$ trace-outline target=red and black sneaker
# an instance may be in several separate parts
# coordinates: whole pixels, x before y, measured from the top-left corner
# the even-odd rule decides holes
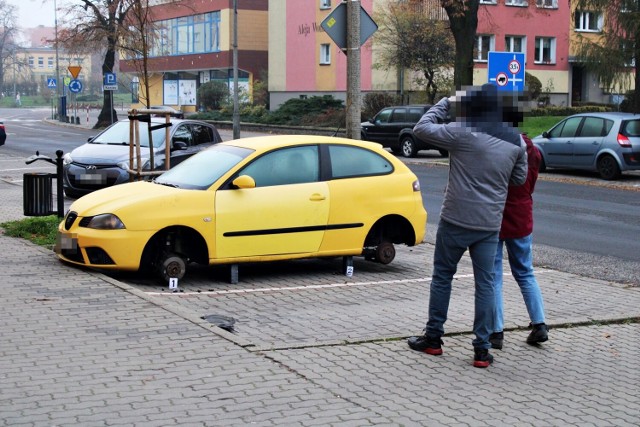
[[[430,337],[426,335],[420,336],[415,336],[408,338],[407,342],[410,348],[417,351],[421,351],[426,353],[430,355],[439,355],[443,354],[442,346],[443,342],[440,338]]]
[[[475,348],[474,351],[475,353],[473,365],[475,367],[481,368],[485,368],[489,366],[493,361],[493,356],[490,354],[488,349],[483,349]]]

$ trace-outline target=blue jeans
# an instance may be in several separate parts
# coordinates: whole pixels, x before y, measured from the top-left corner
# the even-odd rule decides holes
[[[545,323],[543,299],[540,288],[535,277],[532,264],[532,235],[525,236],[527,237],[502,240],[499,241],[495,259],[495,278],[494,285],[496,300],[496,316],[494,320],[494,332],[502,332],[504,326],[503,303],[502,289],[503,283],[503,242],[507,249],[508,259],[512,274],[520,288],[532,324]]]
[[[457,266],[464,253],[468,249],[472,260],[475,284],[475,311],[473,331],[476,336],[472,343],[475,348],[486,349],[490,348],[489,337],[493,330],[493,320],[495,315],[494,274],[494,261],[498,239],[498,231],[481,231],[468,229],[440,220],[436,237],[436,241],[432,279],[430,290],[429,309],[429,317],[426,328],[426,335],[435,338],[441,337],[444,333],[444,323],[446,322],[450,300],[453,277],[457,270]]]

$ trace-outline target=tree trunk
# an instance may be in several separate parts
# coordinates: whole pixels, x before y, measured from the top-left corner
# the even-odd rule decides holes
[[[453,1],[441,0],[441,4],[446,11],[449,19],[451,29],[455,42],[455,46],[456,52],[454,64],[454,84],[457,89],[473,85],[473,53],[478,20],[477,16],[479,4],[479,0],[473,0],[467,1],[459,0]]]
[[[104,90],[103,105],[98,117],[98,121],[94,127],[94,129],[104,128],[117,121],[118,121],[117,114],[113,106],[112,97],[114,92],[110,90]],[[116,44],[114,40],[109,39],[107,50],[102,67],[103,77],[105,73],[112,73],[115,65],[115,48]]]

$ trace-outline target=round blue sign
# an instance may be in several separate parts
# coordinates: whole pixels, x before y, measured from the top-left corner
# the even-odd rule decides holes
[[[70,92],[74,93],[78,93],[82,91],[83,87],[83,86],[80,80],[74,79],[68,85]]]

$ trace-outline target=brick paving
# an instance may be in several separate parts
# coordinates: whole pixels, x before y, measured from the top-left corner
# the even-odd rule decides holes
[[[486,370],[471,367],[472,279],[470,261],[464,257],[455,280],[443,356],[435,357],[409,350],[404,339],[424,327],[433,247],[427,243],[415,248],[398,248],[397,259],[387,267],[356,259],[354,277],[339,275],[340,260],[319,260],[240,266],[240,283],[231,286],[217,269],[196,269],[180,284],[182,292],[176,293],[137,275],[107,275],[61,264],[50,250],[0,234],[1,308],[3,319],[0,335],[0,426],[236,426],[430,426],[640,426],[640,323],[640,288],[544,269],[537,269],[551,326],[550,341],[538,347],[525,345],[528,319],[516,284],[505,284],[505,314],[507,318],[504,351],[493,351],[497,361]],[[18,169],[24,161],[0,150],[0,222],[22,218],[22,183],[10,169]],[[213,313],[230,315],[238,319],[234,334],[217,328],[199,317]]]

